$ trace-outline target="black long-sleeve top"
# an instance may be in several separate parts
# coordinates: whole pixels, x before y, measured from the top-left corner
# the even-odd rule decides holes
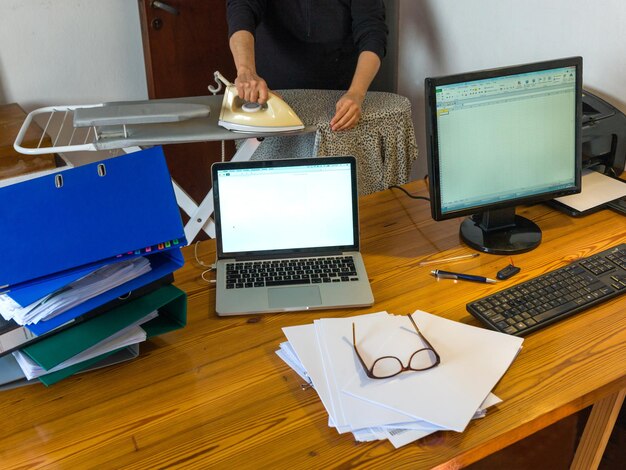
[[[247,30],[255,36],[255,56],[258,75],[266,80],[271,89],[309,88],[314,89],[347,89],[351,83],[359,54],[363,51],[375,52],[381,59],[385,56],[387,30],[383,0],[227,0],[227,18],[230,36],[239,30]]]

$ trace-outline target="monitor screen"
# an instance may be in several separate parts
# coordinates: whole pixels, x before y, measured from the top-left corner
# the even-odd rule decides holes
[[[218,258],[259,257],[289,256],[314,253],[325,254],[330,252],[359,251],[358,196],[356,159],[352,156],[325,157],[218,162],[212,165],[212,176]]]
[[[508,254],[530,250],[538,245],[542,237],[538,225],[514,213],[516,205],[539,202],[580,191],[581,175],[582,58],[575,57],[426,79],[428,158],[432,215],[437,220],[471,215],[461,226],[461,237],[469,245],[479,250],[499,254]]]
[[[216,172],[219,182],[220,234],[224,253],[242,253],[256,251],[319,247],[347,246],[355,244],[352,190],[352,165],[348,163],[327,163],[321,159],[313,165],[264,166],[252,167],[248,165],[240,167],[230,165]]]

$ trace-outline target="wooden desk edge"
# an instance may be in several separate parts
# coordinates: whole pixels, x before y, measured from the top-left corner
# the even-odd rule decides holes
[[[459,469],[477,462],[526,438],[571,415],[591,406],[592,410],[573,459],[571,469],[582,470],[590,470],[598,467],[612,431],[626,394],[626,375],[620,379],[612,382],[573,402],[563,406],[539,417],[531,422],[525,423],[518,428],[500,436],[497,442],[490,441],[478,447],[469,450],[435,466],[433,470],[444,470]]]

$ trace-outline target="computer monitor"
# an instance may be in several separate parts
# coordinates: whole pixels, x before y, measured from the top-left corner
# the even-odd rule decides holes
[[[425,79],[429,182],[432,216],[436,221],[470,215],[461,224],[460,233],[463,241],[476,250],[497,254],[521,253],[535,248],[541,242],[541,230],[534,222],[515,213],[515,206],[540,202],[581,191],[581,180],[582,57],[568,58]]]

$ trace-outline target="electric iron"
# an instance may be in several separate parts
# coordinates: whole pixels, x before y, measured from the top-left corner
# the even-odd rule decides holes
[[[293,131],[305,128],[304,124],[289,105],[274,93],[270,92],[267,102],[262,105],[256,103],[246,102],[239,97],[235,85],[224,78],[217,70],[214,74],[215,80],[218,84],[217,88],[209,86],[209,90],[214,94],[221,90],[222,83],[225,87],[225,91],[218,123],[221,126],[229,130],[246,133],[259,133]]]

